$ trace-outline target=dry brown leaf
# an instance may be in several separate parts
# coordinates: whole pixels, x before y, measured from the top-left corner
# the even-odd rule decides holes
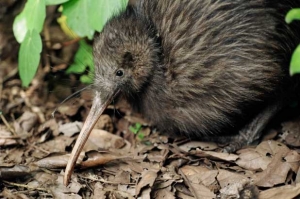
[[[232,184],[240,183],[245,184],[245,182],[249,182],[249,179],[243,175],[236,173],[227,171],[227,170],[220,169],[218,174],[217,179],[221,187],[222,188],[226,187]]]
[[[292,150],[290,151],[289,151],[287,155],[284,158],[284,160],[288,163],[291,168],[293,172],[297,173],[299,169],[300,157],[299,153],[293,150]]]
[[[270,141],[265,141],[261,143],[256,147],[256,151],[263,157],[273,155],[273,156],[277,153],[279,153],[284,154],[289,152],[291,150],[283,144],[279,142],[272,140],[268,140]]]
[[[214,150],[218,148],[217,144],[213,142],[205,142],[195,141],[192,141],[188,142],[179,146],[180,149],[186,152],[188,152],[193,149],[200,148],[201,150],[208,151]]]
[[[43,158],[52,153],[61,153],[65,152],[66,148],[73,142],[75,138],[71,138],[66,136],[57,136],[57,137],[44,143],[39,144],[36,146],[34,151],[32,152],[32,156],[41,159],[39,158]]]
[[[125,146],[126,143],[125,143],[124,139],[116,135],[110,133],[106,131],[97,129],[93,129],[83,149],[83,151],[97,150],[102,149],[106,149],[106,150],[111,148],[115,149],[119,149]]]
[[[25,177],[28,177],[32,174],[31,173],[29,168],[25,166],[18,165],[13,167],[0,168],[0,179],[3,180],[13,180],[13,181],[17,179],[21,179]]]
[[[220,192],[221,199],[222,198],[240,198],[240,191],[244,189],[250,182],[250,181],[246,176],[236,173],[227,171],[227,170],[220,169],[218,174],[217,179],[221,187]]]
[[[186,166],[181,168],[179,172],[183,175],[184,178],[186,183],[187,183],[195,197],[201,199],[199,198],[208,199],[215,198],[216,196],[208,187],[208,186],[215,182],[215,178],[218,171],[209,171],[204,168],[202,168],[199,166]],[[206,171],[210,174],[212,175],[200,176]],[[205,184],[210,184],[207,186],[202,185]]]
[[[24,151],[18,148],[13,148],[5,157],[5,162],[8,163],[20,164],[23,160]]]
[[[300,195],[300,185],[298,182],[295,186],[291,185],[287,185],[279,187],[273,188],[260,192],[259,197],[259,199],[291,199],[295,198]]]
[[[86,160],[80,163],[80,167],[83,168],[89,168],[94,167],[105,164],[112,161],[117,160],[121,160],[119,159],[125,158],[109,153],[104,153],[93,151],[92,151],[85,154],[89,157]]]
[[[287,136],[285,138],[286,143],[291,146],[298,147],[300,146],[300,118],[296,119],[296,120],[283,123],[282,124],[282,129],[283,133],[287,133]]]
[[[46,129],[50,129],[52,132],[53,136],[58,136],[59,134],[59,126],[55,119],[51,119],[49,120],[48,120],[44,123],[39,126],[38,131],[40,133],[44,132]]]
[[[113,122],[110,116],[108,115],[104,114],[100,116],[94,128],[95,129],[101,129],[107,131],[111,133],[113,133],[114,127]]]
[[[18,143],[15,139],[11,139],[9,138],[11,134],[9,133],[5,135],[4,134],[0,132],[0,136],[1,137],[0,140],[0,146],[4,147],[5,146],[9,146],[18,144]],[[6,137],[8,138],[4,138],[2,137]]]
[[[141,191],[140,198],[147,199],[151,199],[151,194],[150,196],[151,190],[151,188],[147,187],[145,189],[144,187]]]
[[[34,179],[38,182],[40,187],[42,183],[43,186],[46,186],[54,184],[57,179],[57,175],[53,173],[51,174],[52,173],[38,172],[34,175]]]
[[[267,169],[262,172],[257,173],[253,176],[254,182],[257,186],[266,187],[272,187],[275,185],[280,184],[285,182],[288,173],[291,169],[291,168],[288,163],[282,161],[283,157],[284,157],[286,152],[282,150],[282,153],[279,152],[275,154],[275,155],[272,159],[271,163],[268,165]]]
[[[160,189],[157,191],[156,191],[155,195],[155,199],[175,199],[175,196],[173,192],[171,192],[170,188],[163,188],[165,189]]]
[[[144,170],[141,175],[141,178],[139,182],[136,187],[136,195],[137,197],[140,193],[141,189],[147,187],[147,186],[152,187],[157,177],[157,172],[160,170],[155,170],[151,169],[149,170]]]
[[[70,154],[66,154],[64,155],[56,156],[52,156],[44,158],[34,163],[34,165],[35,165],[42,168],[53,169],[62,168],[66,166],[69,158],[70,156]],[[79,165],[82,161],[84,157],[84,152],[81,152],[77,160],[76,165]]]
[[[270,162],[271,162],[271,158],[267,156],[263,156],[256,151],[255,149],[251,148],[247,148],[245,149],[239,150],[237,153],[239,154],[239,158],[236,162],[236,164],[246,169],[254,171],[261,170],[265,169]]]
[[[190,181],[193,183],[199,184],[201,183],[206,186],[209,186],[216,183],[216,177],[218,174],[218,170],[210,170],[207,168],[200,166],[191,166],[187,165],[181,168],[180,169],[184,175],[188,177],[189,181]]]
[[[118,187],[118,189],[116,189],[122,193],[126,193],[131,195],[133,199],[134,197],[132,196],[135,196],[135,188],[134,186],[124,185],[119,184]],[[129,198],[127,197],[125,196],[125,198]]]
[[[32,112],[27,111],[22,114],[22,116],[17,120],[19,121],[15,122],[14,123],[15,132],[18,134],[23,134],[25,132],[30,132],[34,126],[38,121],[38,117],[36,113],[32,113]]]
[[[176,180],[175,179],[173,180],[167,180],[164,178],[164,176],[163,174],[161,181],[162,179],[167,181],[165,181],[160,183],[156,183],[156,186],[154,186],[158,189],[164,189],[171,186]]]
[[[80,184],[74,176],[72,176],[72,179],[70,183],[67,187],[63,184],[63,174],[59,175],[56,181],[56,183],[49,187],[54,197],[54,198],[58,198],[77,199],[81,199],[82,197],[78,195],[78,193],[83,186],[83,185]]]
[[[6,188],[4,188],[2,192],[1,191],[0,195],[4,197],[2,198],[9,199],[31,199],[24,194],[22,193],[17,193],[15,190],[13,191]]]
[[[199,156],[200,157],[208,157],[221,160],[228,161],[236,161],[239,157],[238,155],[226,153],[221,152],[207,151],[197,150],[195,155]]]
[[[81,122],[76,121],[76,122],[69,123],[63,124],[59,124],[59,132],[63,133],[65,136],[72,137],[74,134],[79,133],[83,125],[83,123]]]
[[[12,134],[12,133],[8,131],[6,127],[2,125],[0,125],[0,147],[3,146],[8,146],[17,144],[17,140],[15,138]]]
[[[229,184],[221,189],[220,190],[220,194],[221,198],[241,198],[240,195],[240,191],[244,189],[244,187],[248,185],[249,181],[248,179],[243,179],[239,182],[236,182]]]
[[[106,199],[106,191],[103,190],[103,187],[101,183],[97,182],[94,187],[93,196],[92,194],[92,199]]]
[[[131,177],[129,172],[121,171],[120,171],[115,175],[114,182],[118,182],[120,184],[129,184],[130,182]]]
[[[67,102],[59,106],[57,110],[61,113],[68,116],[74,116],[78,111],[81,106],[82,106],[83,102],[84,101],[74,98],[69,102]]]
[[[183,193],[179,192],[177,195],[178,198],[187,199],[195,199],[195,197],[190,196]]]

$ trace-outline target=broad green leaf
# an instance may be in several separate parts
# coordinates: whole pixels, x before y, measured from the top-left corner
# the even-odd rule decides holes
[[[298,45],[293,54],[291,59],[290,68],[290,74],[292,77],[292,75],[300,73],[300,45]]]
[[[91,40],[95,31],[101,31],[104,25],[110,17],[118,13],[121,9],[125,9],[127,4],[128,0],[100,0],[102,1],[96,0],[73,0],[67,2],[63,4],[63,15],[67,16],[67,21],[68,27],[78,34],[81,38],[86,36]]]
[[[134,126],[130,126],[129,129],[129,130],[135,134],[136,134],[141,130],[142,126],[140,123],[135,123],[135,125]]]
[[[62,16],[58,18],[57,21],[60,25],[60,26],[64,33],[70,37],[71,38],[76,39],[74,38],[79,38],[79,36],[73,31],[69,28],[66,22],[66,18],[67,19],[65,15],[60,15]]]
[[[70,65],[70,67],[66,70],[67,74],[74,73],[80,74],[84,72],[88,68],[89,71],[93,72],[94,70],[94,66],[92,56],[92,47],[89,45],[83,40],[79,41],[79,47],[75,55],[74,62],[74,63]]]
[[[287,14],[285,18],[286,23],[290,23],[294,20],[300,20],[300,8],[293,8],[295,9],[291,9]]]
[[[87,75],[85,75],[85,74],[80,77],[80,81],[83,83],[88,84],[92,83],[93,80],[94,66],[92,55],[92,47],[83,40],[82,40],[80,41],[79,42],[79,48],[76,53],[75,56],[74,61],[67,70],[67,74],[73,73],[80,74],[85,73],[87,70]]]
[[[140,140],[142,140],[146,137],[145,136],[144,134],[140,132],[140,133],[137,134],[137,135]]]
[[[95,0],[91,0],[90,3],[90,8],[91,12],[89,14],[89,22],[92,28],[98,31],[99,32],[101,32],[103,28],[106,23],[112,16],[116,15],[121,12],[119,11],[125,10],[128,2],[128,0],[105,0],[99,1]]]
[[[45,4],[48,6],[49,5],[57,5],[62,4],[70,0],[45,0]]]
[[[28,31],[23,42],[21,44],[19,52],[19,56],[18,61],[19,65],[18,67],[20,76],[22,81],[22,85],[26,87],[29,85],[35,74],[37,70],[39,63],[40,59],[40,55],[42,48],[42,43],[41,38],[39,34],[36,30],[33,29]]]
[[[23,10],[15,19],[13,25],[13,31],[16,38],[19,43],[23,42],[24,38],[28,31],[35,29],[38,33],[41,32],[45,18],[46,15],[45,0],[28,0]]]
[[[80,77],[80,81],[85,84],[91,84],[93,81],[93,77],[92,77],[89,75],[83,75]]]

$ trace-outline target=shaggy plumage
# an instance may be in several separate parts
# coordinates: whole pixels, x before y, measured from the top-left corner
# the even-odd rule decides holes
[[[139,0],[134,6],[129,6],[125,12],[111,19],[102,32],[95,40],[94,51],[96,69],[94,86],[102,95],[119,89],[132,105],[162,131],[170,133],[175,132],[184,133],[189,136],[201,137],[210,134],[224,134],[232,128],[237,129],[248,123],[250,119],[256,115],[264,103],[278,96],[281,89],[289,80],[287,69],[291,53],[299,41],[299,36],[284,23],[284,16],[291,7],[300,7],[300,1],[236,0]],[[118,69],[123,70],[124,74],[121,78],[115,75]]]

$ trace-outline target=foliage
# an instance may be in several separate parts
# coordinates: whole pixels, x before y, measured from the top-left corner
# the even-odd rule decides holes
[[[290,74],[292,75],[300,73],[300,45],[298,45],[293,54],[291,59],[290,66]],[[297,9],[293,9],[288,12],[285,19],[287,23],[290,23],[295,20],[300,20],[300,8],[295,8]]]
[[[138,123],[134,123],[136,124],[134,126],[130,126],[129,129],[130,131],[137,135],[140,140],[143,140],[145,135],[141,132],[140,132],[142,128],[142,124]]]
[[[75,55],[74,62],[69,67],[66,72],[68,73],[66,74],[74,73],[78,74],[83,74],[81,77],[80,78],[81,82],[88,84],[92,82],[93,78],[94,67],[93,62],[91,57],[92,53],[92,47],[89,45],[83,40],[82,39],[79,43],[79,48]],[[84,74],[83,73],[88,70],[88,74]]]
[[[13,26],[14,35],[19,43],[21,43],[21,47],[19,51],[19,73],[22,81],[22,85],[27,87],[33,78],[37,70],[40,60],[40,53],[42,49],[41,38],[39,34],[42,30],[46,15],[46,5],[61,5],[62,9],[62,22],[64,19],[66,23],[65,27],[68,27],[80,37],[87,37],[92,40],[95,31],[101,31],[107,20],[121,10],[126,8],[128,0],[100,0],[102,1],[94,0],[28,0],[23,10],[15,19]],[[77,61],[68,72],[73,71],[81,71],[87,67],[89,68],[89,72],[93,72],[93,63],[91,61],[83,61],[84,59],[92,57],[90,48],[85,52],[80,48],[88,46],[81,41],[79,51],[74,58],[78,60]],[[85,58],[82,60],[85,64],[89,64],[83,67],[79,65],[78,58]],[[87,76],[83,75],[80,79],[85,82],[88,82]],[[64,23],[60,23],[62,28],[67,29],[63,27]],[[88,57],[86,53],[91,53]],[[74,68],[79,67],[79,70]]]

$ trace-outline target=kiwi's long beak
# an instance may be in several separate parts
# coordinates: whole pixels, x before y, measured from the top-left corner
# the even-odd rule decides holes
[[[109,105],[113,98],[118,92],[111,92],[113,93],[104,97],[98,93],[95,95],[91,109],[89,113],[78,137],[67,164],[63,181],[66,186],[68,185],[69,181],[75,166],[75,164],[81,151],[89,136],[93,128],[97,122],[99,118],[107,106]]]

